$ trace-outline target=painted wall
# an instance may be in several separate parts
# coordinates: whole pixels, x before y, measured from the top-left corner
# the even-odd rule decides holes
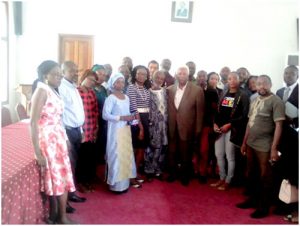
[[[36,76],[36,69],[39,63],[46,59],[58,60],[58,33],[94,35],[95,53],[94,62],[100,64],[111,63],[116,71],[124,56],[131,56],[134,64],[147,64],[150,60],[154,59],[160,62],[163,58],[170,58],[173,64],[171,70],[173,74],[177,66],[185,63],[190,60],[195,62],[198,70],[214,71],[218,72],[225,65],[234,70],[244,65],[253,75],[266,74],[271,75],[273,82],[273,92],[283,85],[282,76],[288,54],[298,52],[297,27],[296,22],[299,12],[298,0],[194,0],[193,18],[192,23],[185,23],[171,22],[171,0],[130,0],[64,1],[32,1],[24,2],[24,8],[23,35],[15,39],[15,71],[16,83],[32,83]]]

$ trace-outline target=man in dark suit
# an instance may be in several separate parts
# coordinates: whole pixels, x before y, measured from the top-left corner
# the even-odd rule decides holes
[[[287,86],[280,89],[275,93],[284,101],[286,108],[286,119],[283,125],[283,130],[281,140],[280,151],[282,154],[280,159],[274,168],[276,176],[276,180],[275,185],[276,187],[275,192],[278,194],[280,186],[282,179],[288,179],[291,184],[298,186],[298,172],[299,168],[298,155],[298,147],[299,143],[298,136],[298,125],[299,127],[298,109],[299,87],[297,82],[298,76],[298,69],[295,65],[290,65],[285,68],[284,73],[284,81]],[[290,214],[294,209],[293,205],[287,205],[277,199],[277,207],[273,212],[280,215],[285,214]]]
[[[168,112],[169,134],[169,151],[168,155],[169,177],[166,179],[170,182],[174,182],[177,176],[176,173],[176,167],[180,165],[180,179],[182,184],[186,186],[189,184],[190,174],[192,163],[192,147],[193,143],[199,141],[202,124],[204,109],[204,97],[203,90],[189,81],[189,70],[187,66],[178,67],[176,74],[177,83],[167,88],[168,96]]]
[[[287,67],[286,68],[284,72],[284,82],[286,83],[286,87],[279,89],[276,93],[285,103],[288,102],[295,106],[297,109],[298,107],[298,95],[299,89],[297,81],[298,77],[298,69],[295,65],[291,65]],[[298,128],[299,121],[298,117],[294,117],[296,118],[289,118],[289,123],[292,127],[297,128]]]

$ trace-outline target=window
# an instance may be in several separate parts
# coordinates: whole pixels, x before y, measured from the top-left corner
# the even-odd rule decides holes
[[[1,96],[1,102],[3,103],[7,103],[8,101],[8,92],[9,88],[8,77],[8,39],[9,41],[8,32],[8,2],[2,2],[4,1],[0,2],[0,54],[0,75],[2,87],[0,92]]]

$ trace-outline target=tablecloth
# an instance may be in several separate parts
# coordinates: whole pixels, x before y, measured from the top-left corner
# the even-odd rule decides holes
[[[34,157],[34,149],[31,141],[28,122],[19,122],[2,128],[2,150],[1,154],[2,160],[2,176],[1,181],[2,189],[1,198],[2,224],[37,224],[44,223],[45,210],[40,191],[40,183],[39,168]]]

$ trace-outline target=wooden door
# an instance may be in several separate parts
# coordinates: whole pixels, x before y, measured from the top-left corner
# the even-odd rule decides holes
[[[76,64],[78,65],[79,73],[79,78],[83,73],[86,69],[91,68],[93,65],[93,60],[94,56],[93,49],[93,44],[94,40],[93,36],[83,35],[72,35],[60,34],[59,37],[59,61],[61,65],[64,61],[72,61]]]

